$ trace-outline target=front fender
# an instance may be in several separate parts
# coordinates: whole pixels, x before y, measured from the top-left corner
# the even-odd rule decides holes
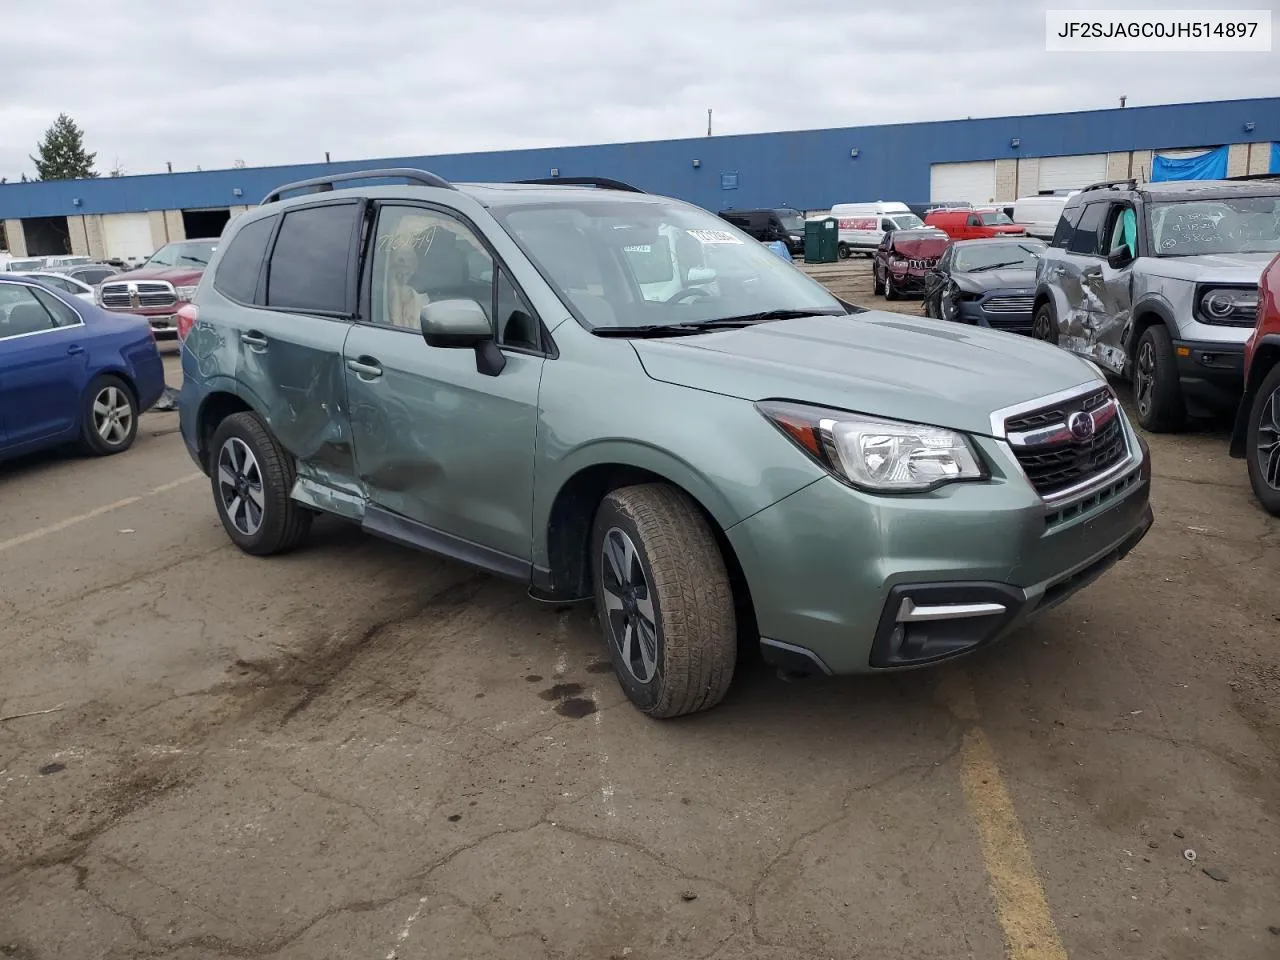
[[[1127,354],[1131,353],[1141,329],[1144,325],[1136,321],[1144,315],[1155,315],[1175,336],[1178,329],[1174,307],[1162,294],[1152,292],[1140,296],[1134,303],[1131,310],[1129,323],[1122,335],[1122,343]]]

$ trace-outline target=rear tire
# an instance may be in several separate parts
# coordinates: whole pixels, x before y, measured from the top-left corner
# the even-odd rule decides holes
[[[1163,325],[1155,324],[1143,331],[1135,348],[1133,367],[1133,386],[1138,421],[1143,428],[1156,433],[1179,431],[1185,422],[1186,415],[1171,337]]]
[[[873,294],[879,296],[884,295],[885,291],[884,285],[880,280],[878,271],[873,265]]]
[[[1263,507],[1274,516],[1280,516],[1280,363],[1264,378],[1254,398],[1249,416],[1247,431],[1247,459],[1250,481],[1255,495]]]
[[[123,452],[131,447],[136,437],[138,426],[138,403],[132,388],[120,377],[108,374],[95,378],[82,401],[80,446],[86,453],[96,456],[107,456]]]
[[[669,718],[708,709],[719,703],[729,688],[737,658],[737,632],[733,594],[726,565],[710,526],[697,506],[684,492],[663,483],[626,487],[607,494],[597,511],[591,536],[592,566],[597,612],[613,666],[623,691],[636,707],[653,718]]]
[[[314,514],[291,499],[290,494],[296,478],[294,459],[278,443],[255,412],[240,412],[226,417],[217,427],[210,445],[211,486],[218,515],[230,539],[244,552],[258,557],[287,552],[298,546],[308,534]]]

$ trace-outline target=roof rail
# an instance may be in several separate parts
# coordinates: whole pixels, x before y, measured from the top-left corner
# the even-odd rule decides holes
[[[1246,181],[1268,179],[1280,179],[1280,172],[1271,172],[1269,173],[1260,173],[1230,176],[1224,179],[1231,181]]]
[[[1133,189],[1137,189],[1137,182],[1136,178],[1121,179],[1094,183],[1080,189],[1080,193],[1095,190],[1124,188]]]
[[[403,178],[417,185],[450,189],[456,189],[450,182],[430,172],[413,168],[384,168],[386,169],[359,170],[307,179],[286,184],[275,189],[262,200],[261,205],[279,200],[284,193],[311,187],[317,188],[317,192],[331,191],[335,183],[347,181],[392,178]]]
[[[606,178],[592,177],[552,177],[515,181],[515,183],[533,185],[577,185],[594,186],[598,188],[638,193],[645,193],[647,192],[633,185],[620,181]]]

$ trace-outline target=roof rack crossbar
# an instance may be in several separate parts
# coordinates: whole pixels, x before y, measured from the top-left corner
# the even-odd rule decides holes
[[[450,182],[430,172],[413,168],[387,168],[383,169],[359,170],[323,176],[289,183],[276,188],[260,202],[264,205],[279,200],[284,193],[312,187],[317,188],[317,192],[331,191],[335,183],[372,179],[402,178],[417,185],[449,189],[456,189]]]
[[[1137,182],[1136,178],[1124,178],[1115,180],[1105,181],[1094,183],[1082,188],[1079,192],[1084,192],[1101,189],[1111,189],[1118,188],[1122,186],[1134,190],[1137,186]]]
[[[518,184],[537,185],[560,185],[593,186],[598,188],[637,193],[645,193],[647,192],[633,185],[613,179],[596,177],[551,177],[514,181]]]

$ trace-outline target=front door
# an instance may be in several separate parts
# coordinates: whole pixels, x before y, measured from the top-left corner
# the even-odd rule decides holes
[[[1097,296],[1095,302],[1097,313],[1091,318],[1090,329],[1092,340],[1090,356],[1103,366],[1117,373],[1125,373],[1126,355],[1123,341],[1132,322],[1132,263],[1119,267],[1111,267],[1107,258],[1113,253],[1127,249],[1131,259],[1137,255],[1135,210],[1125,202],[1111,203],[1102,235],[1104,239]]]
[[[346,379],[358,476],[371,503],[426,528],[418,536],[447,538],[451,549],[477,545],[494,560],[530,561],[532,554],[532,510],[539,385],[545,360],[539,323],[501,265],[471,227],[447,212],[425,206],[387,205],[380,210],[366,279],[370,297],[345,345]],[[474,299],[495,322],[495,334],[507,364],[496,377],[479,373],[474,350],[428,347],[420,333],[420,312],[428,303],[448,299]]]
[[[274,437],[297,459],[300,476],[339,489],[354,490],[354,461],[345,404],[343,350],[356,304],[356,280],[353,255],[364,210],[362,203],[350,201],[292,208],[284,216],[274,240],[264,280],[263,308],[239,307],[231,311],[238,340],[236,378],[258,398]],[[231,259],[238,236],[223,259]]]
[[[1106,218],[1108,202],[1098,201],[1085,206],[1068,239],[1063,261],[1064,273],[1061,279],[1061,290],[1066,303],[1066,315],[1059,318],[1059,328],[1063,335],[1061,345],[1074,352],[1090,355],[1094,317],[1098,313],[1102,282],[1102,233]]]
[[[75,312],[48,293],[22,284],[1,284],[0,289],[0,410],[4,411],[5,446],[20,446],[71,433],[78,422],[83,389],[86,385],[88,356],[84,342],[86,329]]]

